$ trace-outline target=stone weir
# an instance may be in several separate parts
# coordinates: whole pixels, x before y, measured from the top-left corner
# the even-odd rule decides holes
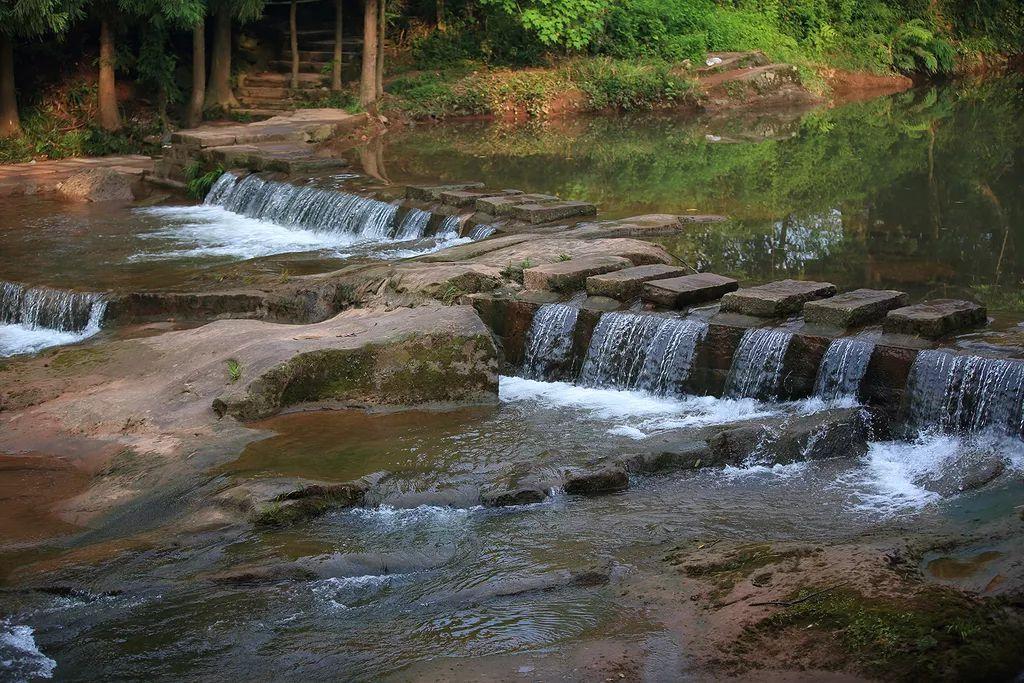
[[[852,398],[876,409],[884,424],[931,421],[959,427],[997,423],[1010,433],[1024,433],[1021,396],[1012,396],[1024,364],[1015,360],[985,359],[936,348],[948,341],[951,334],[986,323],[986,309],[970,301],[934,300],[909,305],[904,292],[862,289],[839,294],[831,283],[786,280],[740,289],[737,280],[711,273],[680,274],[680,269],[665,264],[638,265],[574,258],[568,261],[534,266],[523,271],[527,289],[517,293],[482,293],[469,297],[504,347],[505,372],[547,381],[558,380],[599,387],[642,390],[661,395],[706,395],[786,401],[818,396],[824,400]],[[942,368],[956,368],[938,380]]]

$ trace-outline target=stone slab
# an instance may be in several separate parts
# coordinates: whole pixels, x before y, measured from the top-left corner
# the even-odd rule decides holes
[[[590,256],[536,266],[523,270],[524,284],[527,289],[536,289],[560,292],[567,292],[584,289],[587,277],[623,269],[633,265],[629,259],[617,256]]]
[[[752,316],[780,318],[799,313],[806,302],[833,296],[836,292],[836,286],[830,283],[786,279],[754,287],[742,289],[725,295],[722,300],[722,311],[734,312]]]
[[[947,299],[936,299],[889,311],[883,325],[884,332],[921,336],[934,339],[959,330],[983,324],[987,319],[987,312],[984,306],[970,301]]]
[[[901,291],[889,290],[858,289],[825,299],[807,302],[802,309],[806,322],[843,328],[871,323],[882,319],[889,310],[905,306],[907,302],[907,294]]]
[[[512,216],[533,225],[548,222],[556,221],[577,216],[592,215],[598,213],[595,205],[587,202],[575,201],[556,201],[554,202],[542,202],[519,204],[512,206]]]
[[[439,185],[415,185],[407,186],[405,192],[406,198],[413,200],[426,201],[438,201],[442,192],[453,191],[459,191],[482,188],[484,184],[480,182],[464,182],[462,183],[454,183]]]
[[[475,210],[495,216],[511,216],[515,206],[522,204],[553,201],[559,201],[559,198],[552,195],[538,194],[522,194],[518,195],[485,197],[477,200],[475,204]]]
[[[686,270],[680,267],[663,264],[653,264],[634,267],[599,275],[591,276],[586,279],[586,291],[593,296],[603,296],[624,301],[639,298],[644,283],[649,281],[685,275]]]
[[[492,197],[500,197],[518,195],[522,195],[522,191],[516,190],[488,191],[469,189],[463,190],[448,190],[440,192],[438,197],[443,204],[462,208],[465,207],[473,207],[478,199]]]
[[[679,308],[715,300],[738,289],[738,282],[734,279],[712,273],[700,273],[686,276],[649,281],[643,284],[641,294],[643,300],[669,308]]]

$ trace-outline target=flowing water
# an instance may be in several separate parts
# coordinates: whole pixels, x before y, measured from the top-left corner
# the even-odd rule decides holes
[[[725,395],[734,398],[755,398],[766,400],[777,398],[782,383],[785,357],[792,339],[792,332],[770,328],[752,328],[745,332],[735,352],[726,382]]]
[[[525,357],[523,365],[523,373],[525,377],[538,380],[556,379],[566,370],[565,365],[569,358],[580,307],[568,304],[545,304],[538,309],[533,318],[525,344]]]
[[[859,389],[874,350],[874,342],[854,337],[842,337],[831,342],[824,356],[818,371],[814,391],[815,396],[826,401],[857,400]]]
[[[81,341],[99,332],[106,308],[106,302],[101,294],[75,292],[36,287],[26,287],[18,283],[0,282],[0,357],[39,351],[44,348]]]

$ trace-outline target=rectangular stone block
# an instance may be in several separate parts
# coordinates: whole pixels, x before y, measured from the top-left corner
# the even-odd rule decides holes
[[[624,301],[639,297],[644,283],[653,280],[685,275],[685,269],[679,267],[662,264],[653,264],[629,268],[609,273],[588,277],[586,281],[586,289],[589,294],[595,296],[604,296]]]
[[[722,300],[722,311],[733,312],[751,316],[780,318],[799,313],[805,302],[834,296],[837,287],[830,283],[786,279],[740,290],[726,294]]]
[[[493,196],[478,199],[475,204],[475,210],[497,216],[511,216],[515,205],[558,200],[559,198],[551,195],[537,194],[517,194],[519,195]]]
[[[643,300],[669,308],[679,308],[715,300],[738,289],[738,282],[734,279],[711,273],[700,273],[667,279],[658,279],[643,284],[641,293]]]
[[[593,215],[597,213],[597,209],[595,205],[586,202],[574,201],[558,201],[556,202],[543,202],[519,204],[512,206],[512,217],[532,224],[536,224],[560,220],[576,216]]]
[[[588,277],[619,270],[632,266],[632,262],[621,256],[590,256],[528,268],[523,271],[525,288],[530,289],[548,290],[558,292],[569,292],[583,289]]]
[[[470,189],[464,190],[447,190],[442,192],[437,196],[443,204],[461,208],[466,207],[473,207],[478,199],[492,197],[502,197],[518,195],[522,195],[522,191],[514,190],[490,191]]]
[[[438,185],[411,185],[406,187],[405,195],[407,199],[422,201],[437,201],[442,192],[474,189],[481,188],[485,185],[481,182],[466,182],[462,183],[457,183]]]
[[[907,298],[906,293],[894,290],[859,289],[825,299],[807,302],[802,309],[806,322],[843,328],[871,323],[882,319],[890,309],[906,306]]]
[[[932,339],[944,336],[953,332],[985,323],[987,319],[987,312],[984,306],[970,301],[946,299],[937,299],[889,311],[882,328],[887,332],[920,336]]]

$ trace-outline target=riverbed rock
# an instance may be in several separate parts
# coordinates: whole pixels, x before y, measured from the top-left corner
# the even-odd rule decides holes
[[[673,262],[673,258],[660,246],[643,240],[624,238],[594,239],[569,239],[557,237],[538,238],[507,245],[500,249],[488,251],[472,258],[473,261],[503,268],[510,266],[521,266],[525,268],[543,264],[564,262],[568,259],[572,261],[591,256],[613,256],[629,259],[627,266],[661,263],[668,264]],[[492,241],[486,239],[483,244]]]
[[[549,290],[556,292],[570,292],[583,289],[587,278],[591,276],[624,269],[631,266],[631,262],[626,258],[617,256],[590,256],[526,268],[523,272],[523,283],[527,289]]]
[[[561,220],[578,216],[592,215],[597,213],[597,208],[593,203],[573,200],[549,200],[517,204],[511,207],[511,213],[512,217],[533,225]]]
[[[507,507],[511,506],[533,504],[541,502],[547,499],[547,494],[542,488],[529,487],[523,488],[486,493],[481,496],[481,503],[486,507]]]
[[[987,318],[987,312],[984,306],[971,301],[947,299],[935,299],[889,311],[882,327],[886,332],[920,336],[933,339],[944,336],[958,330],[984,324]]]
[[[726,220],[724,216],[701,215],[647,214],[615,220],[583,223],[561,234],[566,237],[610,238],[619,237],[629,237],[646,238],[676,234],[682,231],[685,225],[720,222]]]
[[[405,197],[412,200],[425,201],[436,201],[440,200],[440,195],[445,192],[459,191],[483,188],[484,184],[481,182],[462,182],[460,183],[452,183],[437,185],[421,185],[407,186],[405,192]]]
[[[894,290],[858,289],[828,298],[805,303],[803,309],[803,314],[806,322],[841,328],[846,328],[871,323],[883,318],[890,309],[906,306],[907,293]]]
[[[833,296],[836,292],[836,286],[830,283],[786,279],[732,292],[723,296],[721,310],[753,316],[780,318],[799,313],[805,303],[809,301]]]
[[[629,479],[626,470],[618,466],[609,466],[596,471],[579,473],[574,474],[567,479],[563,486],[566,493],[577,495],[592,495],[616,492],[628,489]]]
[[[76,173],[68,178],[58,186],[58,195],[63,199],[71,201],[88,202],[105,202],[114,201],[129,202],[134,200],[135,196],[132,189],[132,179],[128,176],[109,168],[93,168]]]
[[[719,299],[726,294],[738,289],[738,282],[734,279],[711,273],[699,273],[646,282],[642,287],[641,294],[644,301],[669,308],[681,308]]]
[[[686,274],[685,268],[663,264],[653,264],[627,268],[609,273],[591,276],[586,279],[586,289],[589,295],[603,296],[624,301],[635,299],[639,297],[644,283],[652,280],[670,278]]]
[[[550,194],[532,194],[502,195],[482,197],[475,201],[474,206],[477,211],[498,217],[512,216],[517,206],[525,204],[537,204],[544,202],[560,201],[558,197]]]

